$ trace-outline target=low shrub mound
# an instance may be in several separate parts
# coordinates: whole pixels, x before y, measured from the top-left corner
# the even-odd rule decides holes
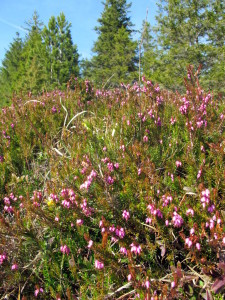
[[[214,98],[212,92],[204,92],[199,85],[197,77],[189,67],[186,82],[186,95],[181,95],[162,90],[143,77],[141,85],[122,85],[113,91],[96,90],[89,81],[80,82],[75,78],[69,82],[67,92],[56,91],[44,94],[36,100],[30,95],[25,99],[14,99],[11,107],[2,109],[0,128],[0,191],[1,195],[0,210],[0,295],[9,299],[110,299],[221,299],[225,283],[225,235],[224,231],[225,203],[224,197],[225,185],[224,163],[225,157],[225,104]]]

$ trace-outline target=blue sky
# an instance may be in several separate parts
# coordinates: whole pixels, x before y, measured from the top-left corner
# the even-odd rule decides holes
[[[101,15],[103,8],[102,0],[0,0],[0,65],[6,51],[16,35],[16,31],[20,33],[21,37],[24,37],[26,33],[23,27],[26,27],[25,22],[31,19],[34,11],[36,10],[44,24],[47,25],[48,21],[51,16],[58,16],[60,12],[64,12],[66,18],[72,25],[71,30],[73,42],[78,45],[78,51],[82,58],[91,58],[91,51],[94,41],[98,38],[93,28],[98,24],[97,20]],[[127,3],[132,2],[130,13],[131,20],[134,24],[136,30],[141,30],[142,22],[146,17],[146,12],[148,8],[148,20],[154,25],[157,8],[156,0],[134,0]]]

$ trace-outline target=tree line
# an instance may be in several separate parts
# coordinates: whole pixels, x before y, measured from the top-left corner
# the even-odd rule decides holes
[[[46,26],[41,22],[36,11],[31,20],[27,22],[27,33],[25,39],[21,39],[18,33],[6,53],[0,69],[0,87],[1,99],[6,101],[11,98],[13,93],[30,92],[37,94],[45,90],[64,89],[71,76],[81,77],[91,80],[99,87],[116,87],[122,82],[127,83],[138,80],[141,73],[148,78],[159,83],[162,87],[180,91],[188,64],[193,64],[196,70],[200,65],[201,82],[203,86],[223,95],[225,94],[224,80],[225,76],[225,2],[218,0],[159,0],[155,26],[151,25],[147,20],[143,21],[143,26],[138,40],[134,40],[133,36],[135,29],[129,14],[131,4],[124,0],[104,0],[104,7],[95,29],[98,36],[93,46],[91,59],[80,59],[77,45],[73,43],[71,33],[71,26],[63,13],[56,17],[52,16]]]

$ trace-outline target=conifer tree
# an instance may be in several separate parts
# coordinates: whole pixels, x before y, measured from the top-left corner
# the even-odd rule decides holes
[[[163,75],[162,82],[165,86],[170,88],[179,89],[183,82],[183,78],[186,73],[186,68],[190,63],[197,69],[201,65],[202,78],[207,77],[207,74],[214,64],[210,58],[210,46],[212,39],[210,42],[210,31],[214,34],[215,30],[212,26],[212,20],[210,21],[209,17],[212,3],[219,2],[215,0],[160,0],[159,7],[159,15],[157,16],[158,26],[158,41],[161,51],[161,65],[160,70]],[[213,12],[212,17],[214,21],[219,18]]]
[[[145,21],[144,20],[141,32],[141,39],[139,47],[140,47],[140,60],[141,72],[149,79],[158,81],[160,77],[160,71],[159,73],[160,65],[160,60],[158,54],[158,50],[153,31],[149,22]]]
[[[95,29],[98,34],[98,38],[94,45],[93,50],[94,54],[92,61],[93,78],[98,85],[103,85],[110,77],[110,83],[114,85],[119,83],[121,80],[126,82],[132,79],[137,75],[135,74],[136,68],[136,53],[137,43],[131,40],[132,28],[133,25],[128,14],[131,4],[127,4],[126,0],[106,0],[104,3],[104,9],[102,15],[98,20],[99,24]]]
[[[41,93],[43,89],[47,89],[46,81],[47,77],[47,73],[46,62],[47,53],[42,40],[42,29],[43,23],[39,19],[37,12],[35,12],[31,20],[27,22],[28,28],[28,33],[25,40],[23,52],[22,57],[24,62],[20,69],[21,75],[21,79],[19,82],[19,86],[18,88],[24,91],[31,92],[35,94]]]
[[[51,87],[65,87],[68,81],[72,75],[77,76],[79,75],[79,71],[77,46],[73,44],[70,30],[71,26],[66,20],[65,16],[62,12],[57,18],[51,17],[48,24],[48,27],[45,26],[43,33],[45,44],[48,54],[48,60],[47,64],[48,72],[48,79]]]
[[[19,33],[16,33],[16,37],[10,45],[9,49],[6,53],[4,58],[2,62],[2,66],[0,70],[0,90],[1,98],[2,102],[3,100],[7,103],[9,103],[12,96],[13,92],[18,91],[18,86],[17,84],[21,77],[20,68],[22,57],[23,46],[23,42],[19,35]]]

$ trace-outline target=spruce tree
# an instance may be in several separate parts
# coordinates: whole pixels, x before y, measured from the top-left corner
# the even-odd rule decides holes
[[[18,80],[19,82],[21,76],[21,72],[20,72],[22,60],[23,42],[19,35],[19,33],[16,33],[16,37],[10,45],[9,49],[6,53],[4,58],[2,62],[2,66],[0,69],[0,86],[1,102],[10,103],[12,96],[13,92],[19,91],[18,90]],[[0,104],[3,105],[3,103]]]
[[[57,18],[51,17],[48,24],[48,27],[45,26],[43,33],[45,44],[48,54],[48,60],[47,64],[48,70],[48,81],[50,82],[50,86],[54,88],[57,87],[64,88],[72,75],[77,76],[79,75],[79,67],[78,62],[79,54],[78,56],[77,46],[73,44],[72,39],[70,28],[71,28],[71,24],[66,20],[65,16],[62,12]]]
[[[140,61],[141,73],[147,77],[149,79],[158,81],[160,77],[160,60],[158,54],[158,50],[156,41],[154,35],[154,33],[149,22],[145,21],[144,20],[141,32],[141,39],[139,47],[140,55]]]
[[[212,0],[160,0],[159,7],[159,13],[157,17],[158,25],[158,41],[160,49],[161,62],[160,72],[164,75],[161,78],[162,83],[168,88],[179,89],[183,82],[183,78],[186,74],[186,69],[189,64],[195,65],[196,70],[201,65],[203,77],[205,75],[211,66],[211,62],[208,58],[209,50],[209,42],[207,42],[209,35],[210,24],[208,14]]]
[[[93,47],[94,56],[91,62],[93,74],[93,78],[96,83],[103,86],[110,78],[111,85],[117,85],[121,81],[127,82],[135,78],[136,64],[136,53],[137,43],[132,40],[131,35],[133,31],[132,28],[133,25],[128,14],[131,4],[127,4],[126,0],[106,0],[104,3],[104,9],[102,15],[98,20],[99,24],[95,29],[98,34],[98,38]]]
[[[47,74],[46,61],[47,53],[42,40],[42,23],[39,19],[37,12],[35,12],[31,20],[27,22],[28,28],[27,27],[28,33],[25,40],[22,56],[24,62],[21,66],[20,71],[22,76],[19,82],[19,87],[22,91],[27,92],[31,92],[35,94],[41,93],[43,89],[47,89],[46,81],[47,79]]]

